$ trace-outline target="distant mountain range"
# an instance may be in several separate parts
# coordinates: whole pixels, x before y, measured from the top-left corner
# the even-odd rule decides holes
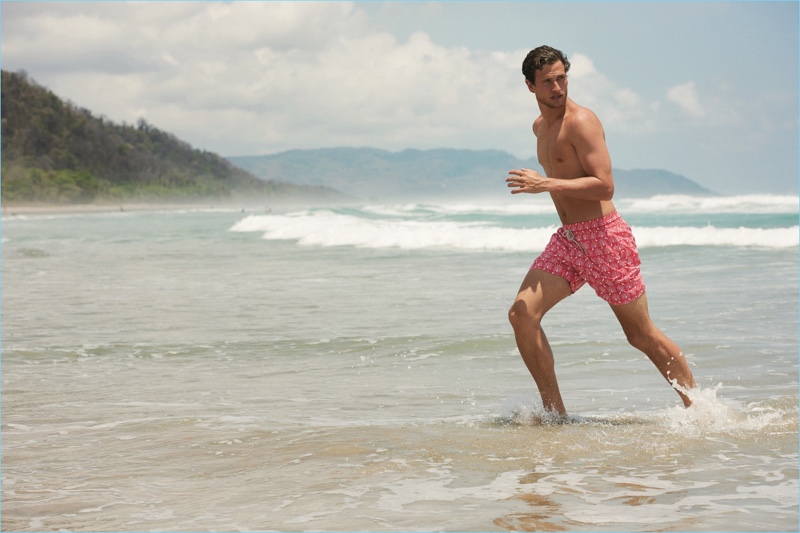
[[[399,152],[393,152],[372,148],[329,148],[308,150],[292,150],[272,155],[227,157],[233,164],[265,180],[311,186],[324,186],[361,200],[458,199],[505,195],[510,194],[504,181],[508,170],[523,167],[538,168],[534,162],[520,160],[503,151],[444,149],[420,150],[410,149]],[[714,194],[686,177],[664,170],[646,169],[628,170],[614,169],[615,198],[649,197],[660,194],[708,195]]]

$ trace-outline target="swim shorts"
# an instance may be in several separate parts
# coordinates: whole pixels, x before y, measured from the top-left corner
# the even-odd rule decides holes
[[[613,305],[621,305],[632,302],[646,292],[639,266],[641,264],[632,230],[616,211],[601,218],[563,226],[557,230],[542,253],[534,262],[530,269],[538,269],[563,278],[569,282],[571,292],[574,293],[587,282],[595,291],[599,297]]]

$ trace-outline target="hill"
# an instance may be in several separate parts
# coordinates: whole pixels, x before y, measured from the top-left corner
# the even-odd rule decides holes
[[[2,70],[2,203],[36,202],[57,203],[82,203],[107,200],[184,200],[239,197],[272,199],[292,197],[341,198],[339,194],[327,187],[302,186],[259,179],[216,154],[194,149],[188,144],[142,120],[136,126],[116,124],[64,101],[47,89],[30,80],[24,72],[11,73]]]
[[[294,183],[309,185],[326,185],[357,198],[377,200],[396,199],[444,198],[459,199],[503,195],[508,194],[505,182],[506,172],[510,169],[533,166],[533,162],[520,160],[505,152],[493,150],[483,151],[448,149],[388,151],[371,148],[331,148],[312,150],[294,150],[272,155],[229,157],[230,161],[264,179],[273,180],[292,179]],[[614,169],[616,198],[648,197],[661,194],[709,195],[713,193],[685,177],[663,170],[628,170]]]

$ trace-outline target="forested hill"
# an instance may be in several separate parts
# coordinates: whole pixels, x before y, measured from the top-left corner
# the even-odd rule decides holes
[[[49,90],[30,80],[24,72],[13,73],[2,71],[2,198],[4,203],[26,202],[73,203],[112,200],[182,200],[238,197],[273,199],[283,197],[339,197],[338,193],[327,187],[296,186],[278,182],[261,180],[216,154],[199,150],[142,120],[135,126],[116,124],[62,100]]]

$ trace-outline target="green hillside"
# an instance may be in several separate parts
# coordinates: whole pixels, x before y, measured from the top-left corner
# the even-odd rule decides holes
[[[326,187],[300,186],[260,179],[216,154],[199,150],[142,120],[136,125],[116,124],[62,100],[52,92],[29,79],[25,72],[13,73],[2,71],[2,199],[4,204],[30,202],[61,203],[82,203],[125,200],[166,201],[240,197],[272,199],[287,197],[339,197],[337,193]]]

